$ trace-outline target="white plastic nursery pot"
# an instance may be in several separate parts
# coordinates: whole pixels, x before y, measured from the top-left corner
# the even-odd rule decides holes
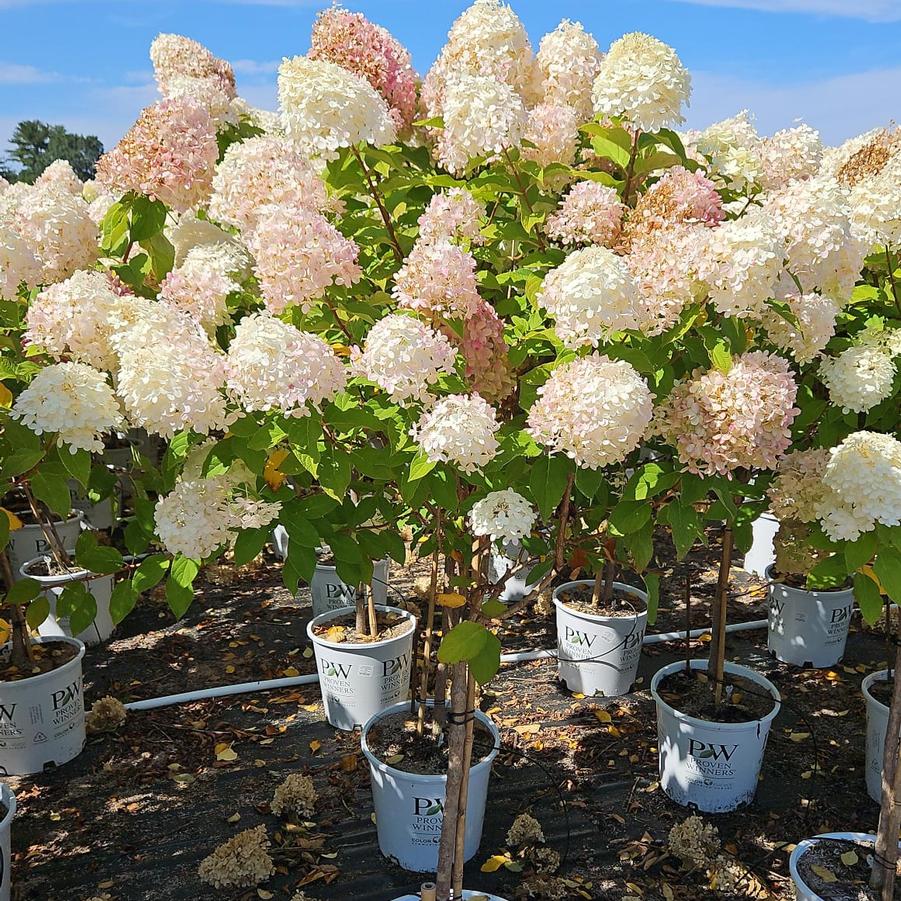
[[[709,813],[728,812],[751,802],[755,795],[770,727],[781,706],[781,697],[775,686],[763,676],[748,668],[730,663],[725,663],[725,672],[754,682],[773,697],[774,707],[764,718],[742,723],[718,723],[695,718],[673,708],[658,694],[658,687],[665,678],[684,670],[685,661],[677,661],[658,670],[651,681],[651,692],[657,707],[659,772],[661,785],[666,794],[679,804]],[[691,660],[691,669],[707,671],[707,660]]]
[[[495,895],[471,890],[464,890],[462,896],[465,901],[505,901],[507,900]],[[417,894],[409,894],[393,900],[395,901],[421,901],[421,895]],[[453,898],[453,892],[450,897]]]
[[[55,670],[18,681],[0,682],[0,773],[7,775],[23,775],[39,773],[48,765],[61,765],[75,758],[81,751],[85,742],[85,712],[83,702],[82,662],[85,651],[84,643],[72,638],[39,638],[38,642],[65,642],[77,647],[77,653],[70,661]]]
[[[36,557],[49,551],[49,544],[39,523],[26,523],[21,528],[11,531],[7,548],[13,573],[17,579],[21,577],[20,572],[21,567]],[[82,511],[78,510],[64,521],[55,521],[54,525],[63,547],[74,547],[81,531],[84,517]]]
[[[383,855],[405,869],[416,872],[433,872],[437,869],[440,837],[444,816],[443,806],[446,795],[447,773],[431,775],[408,773],[391,766],[375,756],[368,745],[367,736],[375,724],[394,714],[408,712],[409,704],[402,703],[382,711],[371,718],[364,726],[360,745],[369,763],[379,846]],[[481,840],[491,767],[500,747],[500,735],[492,721],[479,710],[475,710],[476,719],[489,731],[493,739],[493,748],[485,757],[471,766],[470,771],[464,839],[464,858],[467,862],[477,853]]]
[[[823,901],[822,897],[814,892],[804,881],[800,875],[798,865],[801,858],[807,851],[815,845],[818,839],[829,839],[846,840],[858,842],[875,842],[875,835],[855,832],[831,832],[821,834],[811,839],[806,839],[797,844],[790,856],[789,863],[790,875],[793,881],[797,901]]]
[[[636,599],[636,613],[632,616],[608,616],[583,613],[566,606],[560,598],[562,592],[585,586],[593,590],[594,580],[582,580],[563,584],[554,590],[553,599],[556,609],[558,668],[559,677],[569,690],[590,696],[598,694],[608,697],[620,696],[629,692],[637,674],[647,622],[647,593],[621,582],[614,582],[615,591]]]
[[[94,529],[105,531],[111,531],[117,523],[119,513],[122,507],[121,488],[117,486],[117,490],[109,497],[104,498],[96,503],[90,500],[85,489],[76,480],[70,480],[69,485],[72,506],[73,510],[81,511],[87,524]]]
[[[45,554],[27,562],[19,570],[20,576],[34,579],[40,584],[50,604],[50,612],[47,618],[38,629],[38,634],[45,638],[60,637],[76,638],[88,645],[100,644],[110,637],[115,628],[110,612],[110,602],[115,580],[114,574],[95,575],[91,578],[85,578],[89,571],[81,569],[71,573],[47,576],[32,572],[34,568],[43,567],[49,559]],[[84,581],[86,587],[96,602],[97,612],[94,621],[85,629],[76,635],[72,635],[69,618],[57,616],[57,602],[66,585],[75,581]]]
[[[844,653],[854,606],[853,588],[819,591],[800,589],[775,581],[774,569],[771,565],[766,571],[766,577],[769,582],[768,623],[768,650],[779,660],[786,663],[817,668],[830,668],[840,661]]]
[[[355,616],[354,607],[348,607],[327,611],[313,618],[307,626],[307,634],[313,643],[321,692],[327,720],[334,727],[345,730],[352,730],[367,723],[378,712],[406,699],[409,693],[411,664],[416,618],[410,612],[389,606],[376,606],[377,612],[398,614],[409,620],[410,628],[402,635],[379,641],[357,644],[332,642],[315,633],[315,629],[345,615]]]
[[[490,560],[490,579],[495,584],[503,580],[510,570],[514,571],[504,584],[498,598],[501,602],[512,603],[520,600],[528,595],[534,590],[538,583],[527,584],[526,578],[530,570],[534,565],[534,561],[530,559],[527,553],[518,542],[506,542],[503,554],[494,547]]]
[[[775,563],[775,553],[774,540],[780,523],[771,512],[765,512],[752,522],[752,545],[744,557],[742,568],[747,572],[762,578],[767,578],[766,573],[769,567]]]
[[[356,598],[356,587],[345,584],[339,577],[335,566],[317,564],[310,585],[314,617],[326,612],[354,605]],[[372,586],[373,602],[378,605],[386,603],[387,599],[389,562],[387,558],[374,563]]]
[[[877,804],[881,803],[881,785],[884,757],[884,748],[889,712],[889,707],[872,696],[870,689],[875,683],[888,681],[889,670],[882,670],[870,674],[863,680],[861,688],[866,702],[867,722],[866,749],[866,779],[867,793]]]
[[[11,829],[16,810],[16,797],[7,784],[0,782],[0,801],[7,812],[0,822],[0,901],[9,901],[11,893]]]

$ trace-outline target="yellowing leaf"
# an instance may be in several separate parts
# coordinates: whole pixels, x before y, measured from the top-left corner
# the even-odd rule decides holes
[[[11,625],[7,620],[0,618],[0,644],[5,644],[11,639]]]
[[[815,864],[810,867],[814,873],[826,883],[832,883],[837,881],[836,875],[829,869],[820,865]]]
[[[0,406],[5,407],[10,407],[12,404],[13,398],[12,394],[4,384],[0,383]]]
[[[849,850],[841,855],[840,858],[841,862],[846,866],[850,867],[856,865],[859,860],[858,855],[853,850]]]
[[[215,755],[217,760],[220,761],[230,762],[235,760],[238,758],[238,754],[233,750],[230,744],[226,743],[218,743],[215,747]]]
[[[300,675],[299,670],[292,666],[289,666],[282,671],[282,675],[285,677],[296,677]]]
[[[288,450],[281,448],[277,448],[271,452],[264,467],[263,474],[265,480],[272,490],[278,490],[286,480],[287,476],[279,470],[280,465],[286,460],[289,454]]]
[[[227,823],[233,824],[239,822],[240,818],[240,813],[236,812],[227,818]]]
[[[466,597],[458,593],[448,593],[446,594],[439,594],[437,600],[440,606],[452,609],[460,608],[466,604]]]
[[[309,742],[309,747],[312,754],[317,753],[321,748],[321,741],[314,739]]]
[[[810,737],[810,732],[791,732],[788,737],[792,741],[798,743],[804,741]]]
[[[327,631],[325,636],[326,640],[333,642],[342,642],[345,636],[345,629],[340,626],[331,626]]]
[[[5,513],[9,523],[9,530],[14,531],[22,528],[24,524],[22,520],[14,513],[4,508],[0,508]]]
[[[490,873],[495,872],[508,863],[511,859],[509,854],[505,854],[503,855],[491,855],[481,867],[481,872]]]
[[[596,709],[593,711],[597,720],[602,723],[608,724],[612,722],[612,718],[610,714],[605,710],[600,709]]]

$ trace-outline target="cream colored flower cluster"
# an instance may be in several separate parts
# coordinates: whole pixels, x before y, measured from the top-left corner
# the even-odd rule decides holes
[[[579,131],[579,116],[571,106],[549,103],[542,103],[529,111],[523,137],[529,143],[523,145],[522,154],[525,159],[534,161],[543,167],[558,164],[569,166],[575,163],[578,149]],[[550,183],[557,187],[565,183],[566,177],[550,178]]]
[[[434,406],[423,414],[411,433],[430,461],[453,463],[464,472],[471,473],[489,463],[495,456],[499,446],[495,434],[500,427],[495,410],[478,394],[466,395],[452,395],[439,399]]]
[[[865,413],[886,399],[891,393],[896,370],[892,355],[878,346],[865,344],[848,348],[834,358],[827,358],[822,361],[819,371],[821,380],[829,391],[830,400],[846,412]]]
[[[706,161],[711,175],[730,190],[741,191],[760,182],[763,176],[764,166],[760,153],[760,139],[749,113],[745,110],[732,117],[713,124],[702,132],[687,136],[687,147],[695,151]]]
[[[824,484],[823,479],[831,455],[829,449],[812,449],[789,453],[779,461],[775,477],[767,492],[770,502],[770,510],[779,521],[815,522],[821,514],[824,502],[830,493]]]
[[[278,94],[286,133],[307,156],[327,160],[337,157],[338,148],[350,147],[362,142],[381,146],[395,140],[395,127],[386,102],[368,81],[327,60],[297,56],[282,61],[278,76]]]
[[[446,240],[432,241],[419,240],[415,245],[394,278],[395,284],[391,294],[401,307],[432,315],[466,319],[474,313],[480,301],[475,275],[476,262],[472,255]]]
[[[37,284],[41,277],[41,266],[28,243],[9,228],[0,225],[0,298],[10,300],[15,298],[20,285],[30,288]]]
[[[482,244],[484,240],[480,232],[481,221],[486,213],[486,206],[475,199],[466,188],[456,187],[434,195],[418,221],[420,240],[424,242],[448,241],[453,242],[468,242],[474,245]]]
[[[456,353],[446,337],[415,318],[401,314],[389,314],[374,325],[367,335],[364,350],[355,349],[352,364],[353,372],[379,385],[395,402],[403,404],[409,401],[423,401],[429,399],[429,390],[443,374],[454,372]]]
[[[629,363],[595,354],[565,363],[553,371],[549,379],[538,391],[539,397],[528,412],[528,429],[533,438],[552,452],[562,453],[574,460],[579,467],[594,469],[620,462],[639,445],[651,422],[653,398],[645,381]]]
[[[252,231],[257,225],[261,209],[271,204],[306,208],[313,212],[321,212],[327,206],[327,195],[324,183],[306,157],[289,141],[276,135],[262,135],[231,144],[217,167],[213,182],[213,191],[209,206],[209,213],[213,218],[246,231]]]
[[[75,196],[81,196],[84,186],[67,160],[59,159],[51,163],[38,177],[35,181],[35,186],[48,188],[54,191]]]
[[[603,57],[593,36],[585,31],[581,23],[563,19],[556,28],[541,39],[536,60],[542,76],[542,95],[545,103],[569,106],[575,110],[580,124],[592,118],[593,112],[591,93]]]
[[[763,313],[761,319],[770,341],[779,348],[790,352],[797,362],[806,363],[816,358],[824,349],[834,333],[839,307],[832,299],[817,293],[801,294],[794,293],[787,296],[784,300],[795,323],[771,307]]]
[[[547,218],[545,229],[548,236],[566,245],[581,244],[593,244],[609,247],[613,246],[619,236],[623,215],[626,209],[615,189],[590,180],[575,183],[563,199],[557,211]]]
[[[824,148],[818,131],[804,124],[778,131],[771,137],[762,139],[758,145],[758,152],[762,165],[760,183],[765,190],[773,190],[781,188],[793,181],[806,179],[816,175],[820,168]]]
[[[537,513],[533,506],[515,490],[509,488],[489,493],[473,505],[468,518],[474,535],[490,537],[493,542],[517,542],[529,535],[537,518]]]
[[[198,874],[201,881],[218,889],[240,887],[255,886],[267,879],[276,872],[270,853],[270,843],[264,824],[253,828],[242,831],[215,849],[212,854],[205,858],[198,867]]]
[[[299,330],[265,312],[247,315],[238,323],[227,353],[228,386],[246,411],[279,410],[286,415],[300,417],[309,415],[309,405],[318,408],[322,403],[332,400],[346,385],[345,369],[331,347],[319,336]]]
[[[12,414],[36,434],[57,434],[57,444],[67,444],[71,453],[79,449],[95,452],[103,451],[103,437],[123,425],[123,418],[114,394],[104,374],[83,363],[65,362],[50,365],[39,371],[15,401]]]

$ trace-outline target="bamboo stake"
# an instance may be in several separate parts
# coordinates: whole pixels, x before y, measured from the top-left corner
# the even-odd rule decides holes
[[[63,546],[53,522],[52,512],[45,513],[41,505],[34,496],[28,484],[23,482],[21,486],[32,513],[36,521],[41,527],[50,548],[52,556],[59,567],[64,571],[68,570],[70,563],[68,552]]]
[[[423,735],[426,713],[426,699],[428,691],[435,612],[437,601],[439,564],[441,537],[441,510],[439,509],[436,516],[436,537],[431,564],[431,576],[428,606],[423,642],[423,653],[420,678],[420,696],[417,721],[417,735]]]
[[[691,640],[690,636],[691,628],[691,576],[690,569],[687,569],[685,574],[684,591],[685,613],[685,658],[686,677],[691,677]]]
[[[465,738],[463,751],[462,772],[456,821],[454,866],[453,873],[453,899],[463,898],[464,857],[465,829],[468,804],[468,794],[474,735],[474,714],[468,714],[475,709],[475,682],[467,667],[467,686],[466,709],[468,715],[465,726]]]
[[[354,602],[355,606],[355,628],[358,636],[362,636],[366,634],[367,628],[367,612],[364,598],[365,588],[361,584],[357,589]]]
[[[433,882],[426,882],[421,885],[420,892],[420,901],[436,901],[437,896],[436,893],[436,884]]]
[[[714,698],[716,706],[721,703],[723,687],[726,626],[729,582],[733,547],[733,533],[730,525],[726,525],[723,530],[722,545],[722,553],[720,565],[716,600],[714,604],[710,653],[708,671],[714,681]]]
[[[378,639],[378,625],[373,593],[371,589],[371,585],[366,586],[367,607],[370,637],[374,641]]]

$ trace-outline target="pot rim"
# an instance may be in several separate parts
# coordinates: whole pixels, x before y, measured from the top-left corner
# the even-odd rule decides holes
[[[0,822],[0,831],[10,828],[12,819],[14,818],[17,808],[17,803],[15,794],[5,781],[0,784],[0,800],[7,809],[7,813]]]
[[[399,635],[373,642],[360,643],[338,642],[333,642],[313,633],[313,627],[343,615],[355,614],[356,610],[355,606],[347,606],[326,611],[312,618],[306,628],[307,636],[314,642],[327,647],[345,651],[349,648],[379,648],[408,637],[415,630],[417,620],[415,614],[398,607],[376,604],[375,607],[376,611],[386,613],[398,613],[408,618],[410,622],[410,629]]]
[[[588,585],[593,586],[595,580],[577,580],[564,583],[554,589],[552,600],[556,608],[565,610],[569,614],[595,623],[622,622],[631,619],[639,619],[647,616],[648,597],[647,593],[636,587],[622,582],[614,581],[614,589],[618,588],[622,591],[635,597],[644,605],[644,610],[637,611],[631,616],[621,616],[615,617],[591,614],[576,610],[558,598],[557,593],[572,586]]]
[[[35,574],[26,571],[30,566],[39,562],[44,562],[51,558],[50,553],[45,553],[28,560],[19,567],[19,572],[21,576],[35,580],[45,587],[52,587],[75,581],[93,582],[105,578],[114,578],[116,573],[98,574],[84,568],[80,568],[73,572],[48,576]],[[67,549],[65,552],[74,556],[74,549]],[[86,573],[94,577],[87,579],[83,578]]]
[[[376,713],[363,725],[360,737],[361,748],[371,767],[380,771],[405,780],[423,784],[445,782],[448,774],[424,774],[410,773],[396,768],[379,759],[369,747],[367,740],[368,732],[380,720],[404,710],[409,710],[410,701],[402,701]],[[483,767],[490,767],[500,751],[500,734],[496,725],[484,712],[477,708],[473,714],[488,730],[494,738],[494,747],[478,762],[470,765],[470,772]],[[434,700],[428,700],[425,705],[434,707]]]
[[[322,564],[317,561],[315,565],[315,570],[327,572],[337,572],[337,566],[334,566],[326,564]],[[374,561],[374,566],[383,563],[388,563],[390,558],[386,557],[380,560]]]
[[[773,709],[761,718],[740,723],[726,723],[700,719],[678,710],[665,701],[657,691],[657,686],[663,678],[677,672],[684,667],[684,661],[677,661],[660,668],[652,677],[650,691],[658,709],[663,709],[682,722],[694,726],[704,728],[715,728],[720,731],[731,732],[740,732],[755,728],[762,723],[769,726],[781,709],[781,695],[775,685],[764,676],[750,668],[728,662],[724,663],[724,671],[747,678],[767,689],[773,697],[774,703]],[[698,669],[707,670],[709,666],[709,661],[693,659],[690,664],[692,670]]]
[[[885,669],[868,674],[861,683],[861,690],[868,704],[871,703],[887,711],[889,707],[874,697],[870,691],[871,686],[878,682],[888,682],[888,677],[889,670]]]
[[[33,642],[42,644],[56,642],[62,642],[74,645],[77,649],[77,655],[61,666],[53,670],[14,681],[6,681],[0,680],[0,689],[6,689],[26,684],[30,687],[40,682],[56,675],[68,668],[76,664],[80,665],[85,654],[86,646],[82,641],[66,636],[54,636],[52,637],[39,637]],[[3,647],[4,650],[11,648],[11,642],[7,642]]]
[[[769,564],[765,570],[765,578],[769,586],[779,585],[788,590],[809,595],[814,597],[822,595],[849,594],[853,596],[853,585],[849,585],[845,588],[825,589],[812,589],[800,588],[780,582],[779,580],[774,578],[775,574],[775,564]]]
[[[789,864],[790,875],[795,884],[802,887],[812,893],[813,891],[800,875],[798,869],[798,863],[803,855],[807,851],[817,843],[817,839],[842,839],[856,841],[868,841],[875,842],[876,838],[875,834],[856,832],[829,832],[819,834],[811,838],[805,839],[798,843],[790,855]]]
[[[54,514],[52,522],[55,525],[69,525],[73,520],[84,521],[84,512],[73,508],[70,516],[64,518],[58,517]],[[20,528],[10,532],[10,541],[16,532],[20,532],[26,529],[41,529],[41,524],[33,522],[24,522]]]

